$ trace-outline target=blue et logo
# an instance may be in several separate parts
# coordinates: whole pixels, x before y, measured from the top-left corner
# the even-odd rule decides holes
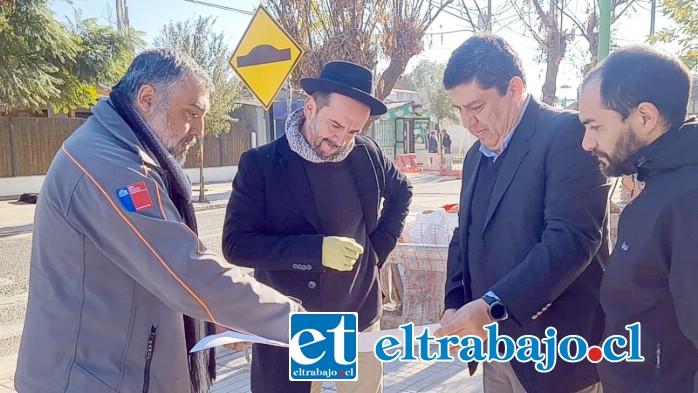
[[[291,313],[290,318],[289,343],[289,379],[299,381],[356,381],[358,376],[358,350],[357,341],[358,321],[356,313],[319,313],[307,312],[305,313]]]

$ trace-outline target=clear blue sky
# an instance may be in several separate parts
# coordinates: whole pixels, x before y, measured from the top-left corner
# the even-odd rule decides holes
[[[164,25],[171,21],[182,21],[198,15],[213,16],[217,17],[216,28],[224,32],[229,41],[232,50],[251,19],[250,15],[227,11],[182,0],[127,0],[128,11],[131,27],[146,33],[146,40],[150,45]],[[60,0],[53,0],[52,7],[60,21],[64,21],[66,17],[74,18],[73,7],[81,10],[85,18],[97,17],[103,23],[116,20],[115,0],[72,0],[72,5]],[[236,0],[202,0],[208,3],[218,4],[251,12],[255,10],[260,1]]]
[[[182,21],[197,15],[212,15],[218,18],[214,28],[223,31],[228,40],[230,49],[234,49],[251,19],[250,15],[227,11],[182,0],[127,0],[130,22],[132,27],[146,33],[146,40],[150,45],[163,26],[171,21]],[[528,79],[528,90],[538,97],[544,78],[545,66],[536,61],[537,45],[531,38],[523,34],[523,28],[516,28],[517,32],[507,28],[497,32],[512,43],[523,59]],[[74,17],[73,7],[81,9],[84,17],[97,17],[104,23],[115,20],[115,0],[72,0],[72,5],[60,0],[53,0],[52,8],[56,13],[59,20],[64,21],[66,17]],[[427,39],[426,51],[411,61],[408,70],[416,65],[420,58],[427,58],[445,63],[453,49],[470,36],[469,32],[443,34],[443,44],[440,35],[433,35],[431,40]],[[640,8],[634,17],[627,18],[617,27],[616,32],[623,35],[614,39],[621,45],[644,42],[649,28],[649,12]],[[558,75],[558,86],[569,85],[570,89],[558,90],[558,95],[570,98],[576,96],[576,88],[581,77],[578,70],[581,60],[573,55],[564,61]],[[442,13],[429,30],[430,33],[446,32],[462,29],[466,25],[463,21],[450,15]],[[260,0],[201,0],[207,2],[253,12],[259,4]],[[588,50],[585,40],[567,46],[577,51]],[[658,15],[657,29],[666,26],[668,22]]]

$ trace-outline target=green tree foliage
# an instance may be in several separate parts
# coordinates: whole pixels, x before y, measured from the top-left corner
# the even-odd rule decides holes
[[[25,109],[37,111],[60,96],[64,83],[62,64],[72,63],[78,51],[78,46],[72,35],[56,21],[47,5],[47,1],[37,0],[0,1],[0,47],[4,53],[0,57],[0,113],[7,113],[17,109]]]
[[[446,119],[458,120],[458,117],[453,107],[449,94],[444,88],[441,82],[442,81],[445,68],[445,64],[432,61],[423,58],[418,64],[413,71],[406,75],[404,79],[411,83],[415,87],[418,92],[426,94],[427,100],[427,108],[433,118],[436,118],[438,124],[441,120]]]
[[[214,30],[215,19],[200,16],[185,21],[171,22],[164,27],[154,42],[154,46],[174,48],[188,54],[208,71],[213,81],[215,90],[211,97],[211,109],[206,118],[206,133],[216,135],[229,131],[231,118],[230,113],[237,108],[242,97],[242,84],[234,75],[227,61],[231,55],[223,34]]]
[[[57,111],[67,111],[81,107],[88,107],[95,103],[98,97],[96,84],[111,85],[122,75],[133,57],[135,48],[144,46],[141,33],[133,31],[130,37],[123,37],[112,26],[100,26],[95,19],[81,19],[77,12],[75,21],[67,26],[58,22],[49,8],[47,0],[0,0],[0,48],[4,49],[0,61],[0,114],[24,110],[39,111],[50,105]]]
[[[125,37],[113,27],[100,25],[95,18],[83,19],[81,13],[77,10],[74,22],[69,22],[67,27],[78,45],[78,49],[73,62],[64,65],[62,76],[65,82],[59,98],[54,104],[54,108],[58,111],[67,111],[81,107],[89,107],[95,103],[98,97],[97,85],[113,86],[124,74],[135,54],[133,49],[146,47],[146,43],[142,40],[143,33],[132,30],[129,37]]]
[[[650,38],[650,42],[674,43],[678,45],[680,49],[680,56],[690,70],[698,70],[698,1],[694,0],[664,0],[662,3],[662,8],[664,15],[670,17],[677,25],[673,28],[665,28]]]
[[[109,85],[114,85],[123,75],[130,64],[135,54],[134,49],[144,48],[146,44],[143,39],[144,33],[132,29],[128,38],[124,38],[113,26],[100,26],[95,18],[81,19],[81,12],[76,12],[76,22],[71,24],[69,28],[79,39],[79,44],[81,48],[76,57],[75,73],[84,81]]]

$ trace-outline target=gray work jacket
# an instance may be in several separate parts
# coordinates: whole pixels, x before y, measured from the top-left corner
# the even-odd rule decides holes
[[[141,392],[190,393],[190,384],[182,314],[284,342],[288,342],[288,314],[298,308],[293,301],[274,290],[259,283],[205,248],[203,244],[184,223],[167,193],[154,161],[143,151],[134,133],[105,100],[93,107],[94,115],[68,138],[53,160],[42,188],[36,210],[31,261],[28,306],[15,380],[16,388],[21,393],[74,392],[78,393]]]

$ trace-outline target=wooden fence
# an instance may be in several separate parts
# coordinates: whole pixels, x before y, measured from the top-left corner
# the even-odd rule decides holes
[[[209,136],[204,138],[204,167],[211,167],[237,165],[243,152],[249,149],[251,145],[251,135],[245,122],[232,123],[229,133],[220,134],[217,138]],[[198,167],[197,146],[191,148],[184,166],[187,168],[193,168]]]
[[[57,151],[68,136],[83,123],[84,119],[15,117],[11,118],[0,117],[0,177],[44,175]],[[204,167],[237,165],[241,154],[251,146],[251,137],[244,122],[232,123],[230,131],[217,137],[204,137]],[[188,168],[198,167],[197,148],[193,147],[184,166]]]
[[[0,177],[38,175],[45,174],[54,156],[61,146],[64,140],[78,127],[85,121],[80,119],[15,117],[13,118],[0,118]]]

